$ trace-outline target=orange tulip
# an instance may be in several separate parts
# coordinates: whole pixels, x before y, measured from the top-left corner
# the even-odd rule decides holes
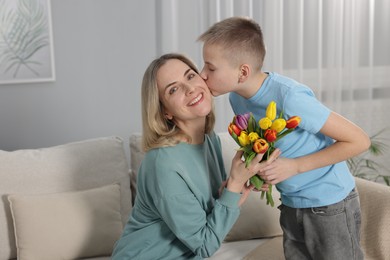
[[[255,151],[257,153],[264,153],[268,150],[269,146],[268,142],[264,139],[260,138],[261,139],[258,139],[254,142],[253,147],[253,151]]]
[[[233,131],[238,137],[240,135],[241,131],[235,124],[231,123],[230,123],[228,127],[228,131],[231,136]]]
[[[286,128],[291,129],[292,129],[296,128],[299,124],[301,120],[302,119],[298,116],[293,116],[287,120],[286,123]]]
[[[277,132],[276,130],[268,129],[267,129],[264,134],[265,139],[269,142],[274,142],[277,138]]]

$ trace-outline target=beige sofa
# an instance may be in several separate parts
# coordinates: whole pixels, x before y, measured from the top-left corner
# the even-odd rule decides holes
[[[21,150],[10,152],[0,151],[0,260],[9,259],[31,260],[82,259],[109,259],[113,245],[120,235],[132,206],[132,198],[135,194],[136,172],[143,157],[140,147],[140,136],[136,134],[130,137],[130,168],[127,162],[122,139],[118,137],[106,137],[80,141],[48,148]],[[209,259],[283,259],[281,232],[278,222],[279,213],[276,207],[267,206],[258,193],[253,192],[241,211],[240,217],[217,252]],[[358,189],[361,197],[362,213],[362,243],[366,253],[366,259],[390,259],[390,188],[379,184],[357,179]],[[231,159],[237,147],[227,133],[221,133],[221,137],[226,169],[230,168]],[[280,195],[274,190],[274,200]]]

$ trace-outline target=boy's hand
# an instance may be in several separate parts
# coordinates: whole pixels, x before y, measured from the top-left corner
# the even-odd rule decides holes
[[[268,183],[274,185],[283,181],[297,174],[298,174],[298,166],[296,163],[295,159],[291,159],[282,157],[280,157],[272,163],[273,164],[268,165],[261,170],[260,171],[259,176]]]

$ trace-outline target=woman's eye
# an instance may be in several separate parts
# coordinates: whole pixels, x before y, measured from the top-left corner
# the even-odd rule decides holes
[[[189,80],[195,77],[195,74],[194,73],[190,73],[189,75],[188,73],[188,80]]]
[[[176,92],[177,88],[178,87],[172,87],[168,90],[170,91],[168,92],[170,95]]]

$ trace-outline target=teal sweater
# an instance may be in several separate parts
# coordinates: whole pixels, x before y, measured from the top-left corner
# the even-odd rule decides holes
[[[154,149],[147,152],[138,172],[137,183],[137,194],[134,207],[121,237],[116,243],[112,257],[113,260],[138,259],[202,259],[210,256],[219,248],[221,243],[239,216],[238,202],[241,194],[230,192],[225,188],[220,198],[218,190],[226,176],[222,158],[220,140],[215,133],[205,136],[205,143],[198,145],[192,145],[180,142],[177,146]]]

